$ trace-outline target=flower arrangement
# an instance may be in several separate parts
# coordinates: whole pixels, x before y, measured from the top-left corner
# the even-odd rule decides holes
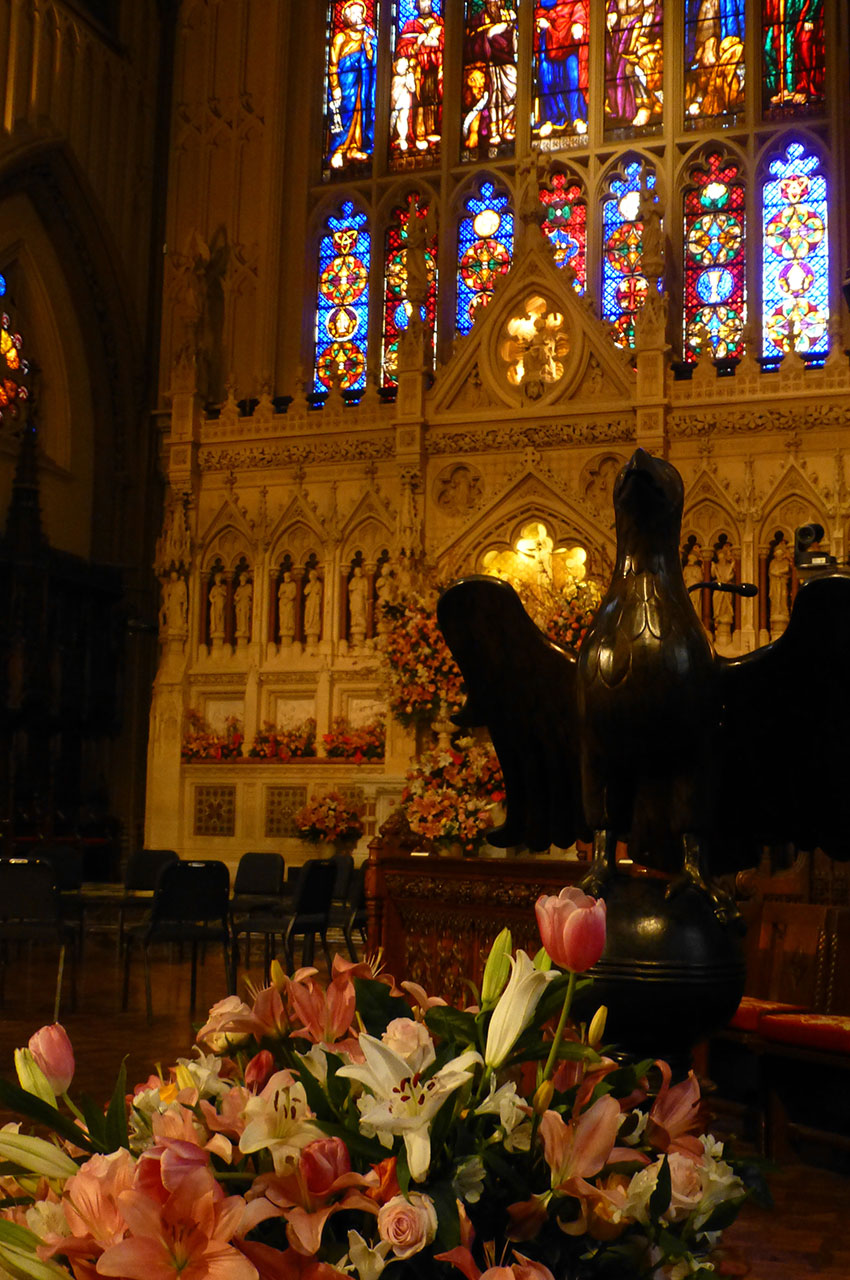
[[[308,758],[316,756],[316,720],[309,718],[300,725],[291,729],[284,729],[277,727],[270,721],[264,722],[262,729],[257,732],[248,753],[251,758],[273,758],[286,761],[295,758]]]
[[[603,1048],[604,1009],[586,1026],[571,1021],[572,996],[605,945],[605,906],[572,887],[537,903],[544,948],[534,957],[513,950],[507,929],[494,942],[473,1007],[458,1011],[419,987],[336,957],[327,985],[308,967],[289,977],[274,963],[271,984],[248,1003],[230,995],[212,1008],[193,1055],[138,1085],[127,1100],[122,1072],[105,1114],[89,1100],[79,1108],[67,1095],[74,1069],[73,1052],[62,1027],[45,1028],[15,1055],[19,1086],[0,1081],[0,1102],[54,1131],[52,1142],[6,1125],[0,1132],[4,1200],[0,1213],[0,1265],[7,1275],[43,1280],[110,1276],[139,1280],[372,1280],[410,1277],[485,1280],[710,1280],[722,1230],[747,1198],[749,1173],[705,1130],[698,1083],[693,1074],[673,1085],[666,1063],[615,1061]]]
[[[331,791],[321,796],[312,796],[306,805],[295,813],[294,822],[303,838],[313,843],[353,840],[362,835],[364,830],[363,819],[365,808],[362,803],[349,799],[337,791]]]
[[[224,734],[211,730],[201,713],[193,709],[186,709],[184,716],[184,729],[181,747],[181,759],[186,760],[218,760],[238,758],[242,755],[243,734],[241,722],[238,717],[232,716],[226,717]]]
[[[494,805],[505,799],[504,784],[496,753],[492,747],[471,737],[461,737],[447,747],[437,747],[424,753],[407,774],[401,801],[403,811],[413,832],[425,840],[435,843],[461,843],[467,852],[474,852],[486,837],[486,833],[494,825],[492,811]]]
[[[351,726],[346,717],[340,716],[334,719],[331,732],[322,736],[327,757],[350,760],[358,764],[365,760],[376,760],[383,759],[385,752],[385,727],[383,721],[377,720],[367,725],[356,727]]]
[[[458,710],[463,702],[460,673],[444,640],[436,618],[436,593],[429,595],[411,595],[397,602],[385,602],[381,605],[389,629],[381,638],[389,690],[389,703],[392,714],[405,726],[429,725],[441,710],[441,705],[445,700],[450,714]]]
[[[579,649],[592,623],[601,598],[598,586],[592,581],[586,580],[578,583],[572,583],[569,591],[565,591],[554,597],[547,612],[544,629],[549,638],[558,644],[571,646]]]

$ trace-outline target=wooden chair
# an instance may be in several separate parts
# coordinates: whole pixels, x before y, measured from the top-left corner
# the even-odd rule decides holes
[[[76,928],[62,919],[61,907],[53,868],[48,862],[29,858],[0,859],[0,1003],[4,997],[6,967],[9,961],[9,949],[11,943],[55,943],[58,948],[58,963],[53,1015],[53,1022],[58,1021],[66,953],[71,957],[71,1009],[76,1007]]]

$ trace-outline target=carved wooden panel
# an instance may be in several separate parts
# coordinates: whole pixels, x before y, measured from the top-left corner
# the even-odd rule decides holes
[[[198,836],[231,836],[235,835],[236,787],[227,785],[196,785],[193,790],[194,806],[194,816],[193,833]]]

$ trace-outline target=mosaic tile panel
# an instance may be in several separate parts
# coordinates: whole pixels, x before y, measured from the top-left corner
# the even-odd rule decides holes
[[[265,836],[275,838],[299,836],[299,832],[295,825],[294,814],[307,803],[307,786],[271,786],[266,788],[265,797]]]
[[[195,785],[194,790],[194,822],[193,833],[197,836],[233,836],[235,832],[236,785]]]

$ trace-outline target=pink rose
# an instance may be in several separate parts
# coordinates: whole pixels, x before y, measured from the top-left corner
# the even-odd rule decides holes
[[[435,1053],[430,1034],[424,1025],[408,1018],[399,1018],[391,1021],[382,1036],[383,1043],[406,1061],[411,1068],[411,1073],[420,1072],[434,1061]]]
[[[430,1197],[421,1193],[411,1192],[407,1196],[398,1195],[383,1205],[378,1214],[377,1225],[381,1240],[390,1244],[396,1259],[407,1259],[419,1252],[434,1240],[438,1224],[436,1210]]]
[[[29,1039],[28,1046],[36,1063],[46,1078],[55,1095],[61,1095],[67,1092],[75,1072],[75,1060],[70,1040],[62,1024],[56,1023],[43,1027]]]
[[[535,906],[538,925],[543,945],[554,965],[581,974],[598,962],[604,949],[606,934],[606,905],[604,901],[591,898],[573,885],[562,889],[558,896],[541,895]]]
[[[697,1208],[702,1198],[703,1190],[701,1171],[701,1163],[690,1156],[680,1152],[674,1152],[668,1156],[668,1164],[671,1182],[671,1197],[669,1206],[663,1217],[670,1222],[675,1222],[687,1216]]]

